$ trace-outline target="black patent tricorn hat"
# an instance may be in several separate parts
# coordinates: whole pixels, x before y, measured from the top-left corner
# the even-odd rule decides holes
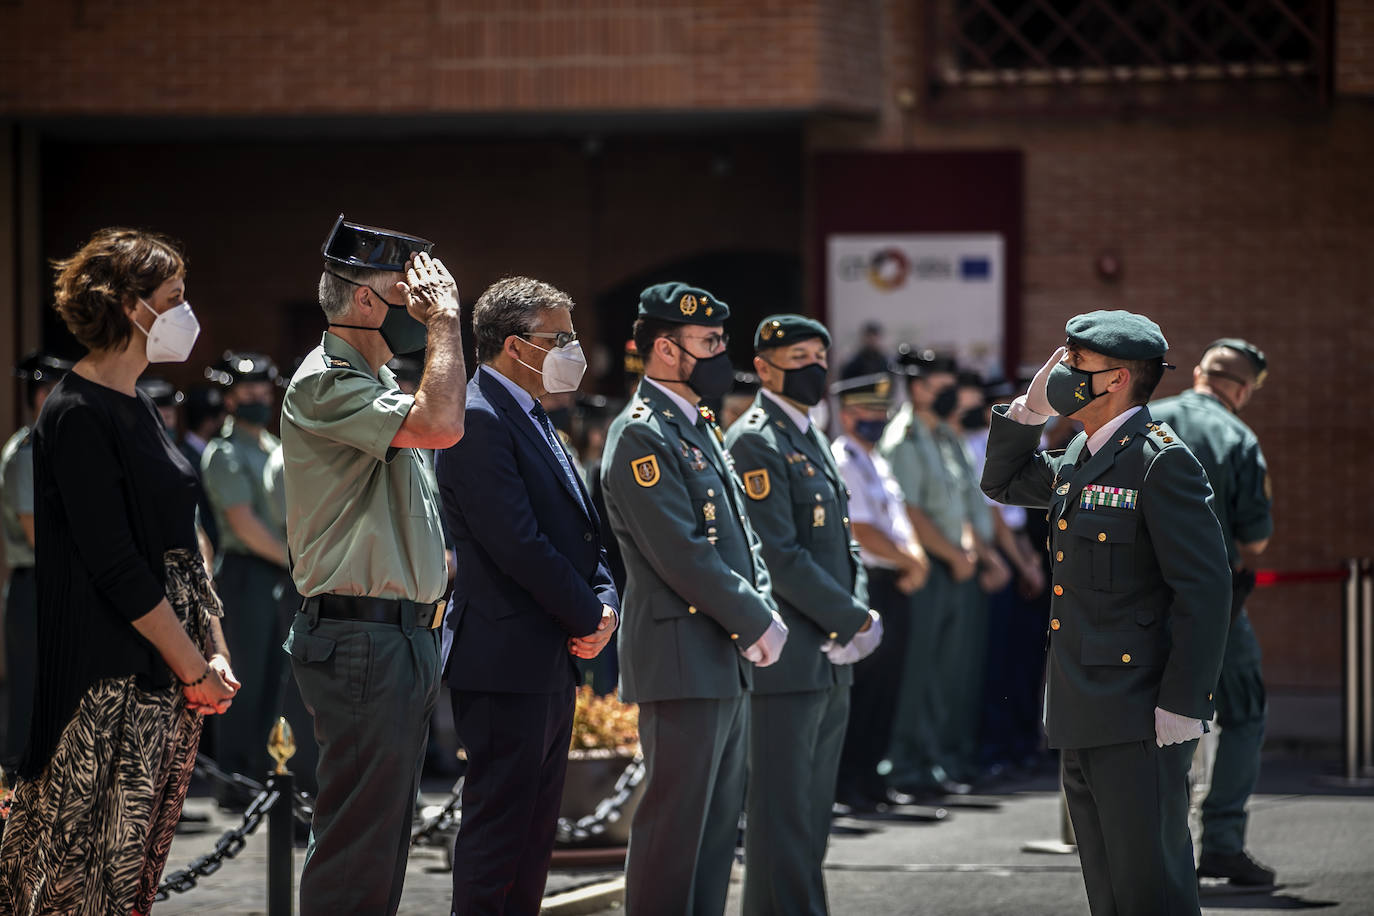
[[[395,271],[403,271],[411,255],[421,252],[428,254],[433,250],[434,243],[418,237],[386,229],[349,222],[340,213],[320,251],[327,261],[364,269]]]

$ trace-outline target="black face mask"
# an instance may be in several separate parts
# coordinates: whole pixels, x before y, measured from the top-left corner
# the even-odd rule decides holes
[[[734,382],[734,370],[726,351],[711,357],[696,357],[670,337],[665,337],[681,351],[693,356],[695,363],[687,378],[670,380],[687,384],[699,398],[710,400],[719,399],[732,389]]]
[[[325,271],[335,277],[353,285],[365,287],[387,306],[388,310],[381,325],[376,327],[336,323],[331,323],[329,327],[339,327],[374,331],[379,333],[390,351],[395,355],[407,355],[425,349],[427,341],[427,326],[410,315],[406,306],[391,303],[370,287],[330,271]]]
[[[258,426],[264,426],[270,418],[271,404],[266,402],[245,402],[238,405],[233,412],[234,416],[246,423]]]
[[[932,404],[932,411],[943,420],[948,420],[954,413],[957,406],[958,391],[956,385],[950,384],[939,391]]]
[[[975,408],[971,408],[963,412],[960,417],[960,425],[964,430],[973,431],[984,429],[988,426],[984,411],[980,406]]]
[[[783,384],[781,393],[784,397],[809,407],[818,404],[824,395],[827,375],[827,368],[819,363],[813,363],[802,367],[787,369],[778,366],[765,358],[765,362],[784,373]]]

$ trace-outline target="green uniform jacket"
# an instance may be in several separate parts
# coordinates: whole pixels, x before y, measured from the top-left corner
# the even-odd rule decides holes
[[[776,610],[758,540],[744,513],[745,498],[728,456],[704,420],[681,415],[681,407],[653,385],[642,381],[636,396],[609,428],[601,471],[609,521],[621,547],[627,574],[619,639],[622,696],[628,702],[737,697],[752,686],[753,666],[741,655],[770,625]]]
[[[847,489],[815,424],[804,434],[777,403],[759,393],[752,408],[730,427],[726,441],[749,495],[748,517],[759,536],[772,583],[773,595],[790,633],[781,658],[773,665],[755,672],[754,689],[758,694],[816,690],[853,682],[852,665],[833,665],[819,647],[827,640],[847,644],[868,618],[867,579],[849,526]]]
[[[1256,436],[1248,426],[1215,397],[1194,390],[1150,404],[1151,413],[1175,430],[1198,459],[1207,475],[1215,497],[1213,506],[1226,539],[1229,559],[1234,566],[1239,559],[1237,542],[1250,543],[1264,540],[1272,536],[1271,495],[1266,463]]]
[[[1209,720],[1229,623],[1230,573],[1221,529],[1209,505],[1211,491],[1198,460],[1168,427],[1154,422],[1145,407],[1127,420],[1106,445],[1075,469],[1087,438],[1081,432],[1063,452],[1036,453],[1042,427],[1016,423],[995,406],[981,488],[999,503],[1049,509],[1053,593],[1047,671],[1046,730],[1052,748],[1084,748],[1154,738],[1153,707],[1198,719]],[[1085,486],[1118,487],[1117,504],[1083,508]]]

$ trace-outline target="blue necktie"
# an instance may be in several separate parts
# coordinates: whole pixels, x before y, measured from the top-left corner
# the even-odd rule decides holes
[[[546,412],[540,403],[536,399],[530,413],[538,422],[550,447],[557,459],[583,511],[587,514],[587,507],[582,497],[579,483],[555,430]]]

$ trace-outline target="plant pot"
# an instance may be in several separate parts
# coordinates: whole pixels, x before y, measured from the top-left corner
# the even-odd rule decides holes
[[[634,754],[607,750],[578,750],[569,752],[568,767],[558,817],[576,822],[596,813],[602,802],[615,796],[617,782],[634,759]],[[629,798],[620,806],[618,816],[606,819],[604,831],[592,838],[577,842],[577,846],[607,846],[624,845],[628,842],[631,819],[643,793],[642,781],[630,791]]]

